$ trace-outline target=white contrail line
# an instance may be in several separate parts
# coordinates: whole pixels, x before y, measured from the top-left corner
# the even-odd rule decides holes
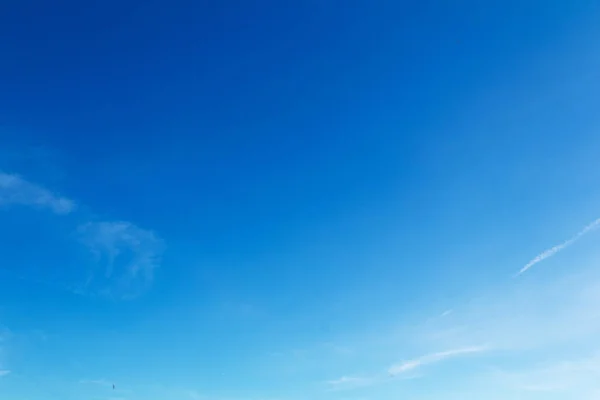
[[[588,225],[574,236],[564,242],[549,249],[543,252],[527,263],[516,275],[517,276],[522,274],[538,263],[554,255],[560,251],[571,245],[578,240],[583,236],[596,228],[600,227],[600,218],[594,221]]]

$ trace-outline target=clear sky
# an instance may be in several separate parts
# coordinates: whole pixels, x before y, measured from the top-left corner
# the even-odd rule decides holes
[[[600,50],[600,1],[553,1],[177,1],[55,1],[21,0],[0,3],[0,398],[16,400],[506,400],[600,399],[600,231]]]

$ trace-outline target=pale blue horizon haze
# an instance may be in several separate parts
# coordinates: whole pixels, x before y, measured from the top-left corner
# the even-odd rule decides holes
[[[84,2],[27,0],[0,4],[0,398],[15,400],[409,400],[600,399],[600,50],[600,1],[337,1],[259,2],[123,1]]]

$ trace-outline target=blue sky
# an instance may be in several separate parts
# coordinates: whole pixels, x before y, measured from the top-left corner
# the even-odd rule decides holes
[[[29,0],[0,4],[0,394],[16,400],[186,400],[325,400],[600,399],[600,278],[598,245],[600,221],[600,102],[600,3],[594,1],[343,2],[339,1],[260,2],[47,2]]]

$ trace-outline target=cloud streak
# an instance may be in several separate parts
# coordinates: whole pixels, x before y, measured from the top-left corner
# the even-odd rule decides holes
[[[7,375],[11,373],[11,371],[9,370],[0,370],[0,377],[6,376]]]
[[[408,360],[391,366],[386,373],[379,373],[367,376],[343,376],[337,379],[326,381],[330,391],[350,390],[359,388],[387,383],[397,379],[413,379],[422,376],[415,372],[418,368],[457,357],[484,352],[490,349],[486,346],[473,346],[469,347],[465,347],[429,354],[423,356],[412,360]]]
[[[472,354],[481,353],[490,349],[486,346],[473,346],[469,347],[464,347],[431,354],[425,355],[416,359],[410,360],[391,366],[387,372],[392,376],[400,375],[426,365],[444,361],[448,359]]]
[[[75,208],[75,203],[71,200],[65,197],[60,196],[43,187],[30,182],[15,174],[9,174],[0,172],[0,206],[13,205],[19,205],[32,207],[42,209],[48,209],[57,214],[63,215],[71,213]]]
[[[555,255],[555,254],[573,244],[583,236],[597,228],[600,227],[600,218],[594,221],[588,225],[571,238],[560,244],[548,249],[540,254],[530,261],[524,266],[521,269],[516,275],[520,275],[527,271],[532,267],[538,263],[542,261]]]

